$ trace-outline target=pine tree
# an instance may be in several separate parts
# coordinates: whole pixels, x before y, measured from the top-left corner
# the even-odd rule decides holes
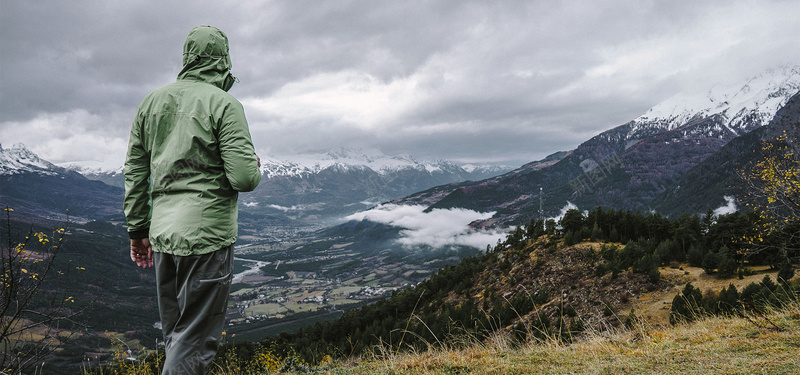
[[[704,255],[702,249],[699,244],[692,244],[689,249],[687,256],[687,260],[690,266],[697,267],[701,267],[703,263]]]
[[[603,238],[603,233],[599,226],[595,223],[591,231],[591,233],[590,237],[592,241],[597,241]]]
[[[703,313],[700,307],[702,300],[702,294],[699,289],[695,288],[691,283],[687,283],[682,292],[674,297],[673,300],[670,315],[670,324],[676,324],[683,321],[691,321]]]
[[[709,274],[713,274],[717,268],[720,260],[720,257],[718,253],[710,251],[704,256],[703,260],[702,267],[705,273]]]

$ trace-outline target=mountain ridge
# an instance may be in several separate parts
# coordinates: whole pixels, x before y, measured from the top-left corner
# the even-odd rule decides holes
[[[407,154],[389,156],[378,150],[368,149],[339,148],[325,153],[315,154],[301,154],[278,159],[273,157],[263,158],[261,168],[262,176],[269,178],[281,176],[305,176],[318,173],[328,168],[340,168],[345,169],[352,168],[361,169],[368,168],[382,175],[388,174],[402,170],[409,170],[426,171],[430,173],[449,173],[475,174],[500,172],[510,170],[511,167],[500,165],[486,165],[466,164],[462,166],[446,160],[427,160],[419,161]]]
[[[696,201],[714,199],[712,195],[737,197],[741,201],[743,197],[741,173],[745,172],[749,164],[753,162],[754,157],[761,155],[762,142],[776,137],[785,133],[790,136],[797,136],[800,131],[800,95],[794,95],[783,108],[777,111],[771,123],[730,141],[717,152],[696,165],[653,201],[653,207],[660,212],[673,216],[679,213],[674,208],[682,205],[693,204],[695,212],[702,208]]]
[[[496,216],[481,225],[518,225],[539,214],[540,198],[543,202],[544,215],[553,216],[569,203],[588,209],[597,206],[638,211],[652,210],[651,202],[674,184],[688,171],[716,152],[733,139],[766,125],[785,104],[800,91],[800,65],[772,71],[759,75],[730,91],[718,91],[702,96],[708,105],[691,114],[684,109],[700,108],[697,104],[678,106],[668,100],[628,123],[606,130],[582,143],[562,159],[551,165],[532,170],[521,168],[497,177],[471,183],[455,185],[437,190],[438,200],[406,199],[402,202],[411,204],[422,202],[429,204],[429,209],[444,208],[466,208],[483,212],[496,211]],[[725,202],[721,195],[712,202],[706,202],[706,206]]]

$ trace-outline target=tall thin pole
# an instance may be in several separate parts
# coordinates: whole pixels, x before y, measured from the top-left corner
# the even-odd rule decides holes
[[[540,195],[539,193],[540,201],[539,213],[540,215],[540,219],[543,223],[543,189],[544,188],[540,187]]]

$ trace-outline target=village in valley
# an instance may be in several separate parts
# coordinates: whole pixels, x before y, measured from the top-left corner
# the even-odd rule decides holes
[[[317,240],[311,244],[297,245],[292,241],[244,246],[236,250],[235,273],[228,306],[227,321],[228,330],[234,333],[263,332],[274,328],[277,332],[285,329],[287,324],[301,324],[334,318],[349,310],[391,295],[393,291],[418,283],[442,266],[456,263],[465,253],[477,253],[477,249],[459,249],[446,252],[436,251],[398,255],[397,249],[386,248],[379,250],[361,248],[357,242],[349,241],[345,238],[332,238],[324,240]]]

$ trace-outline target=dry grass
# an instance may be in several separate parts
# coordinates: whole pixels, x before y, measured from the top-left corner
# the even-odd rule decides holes
[[[773,280],[777,279],[777,270],[771,270],[767,266],[759,267],[752,267],[754,274],[741,278],[729,278],[721,279],[714,275],[708,275],[702,268],[692,267],[687,264],[681,264],[681,269],[676,269],[665,267],[659,269],[663,279],[674,285],[671,289],[644,293],[638,298],[632,301],[631,307],[639,314],[645,315],[646,319],[654,324],[669,325],[669,315],[672,299],[678,294],[687,283],[691,282],[693,286],[701,291],[705,297],[709,291],[717,292],[731,284],[735,285],[738,291],[742,291],[749,283],[759,283],[765,275],[769,275]]]
[[[691,324],[674,327],[655,327],[645,323],[638,323],[630,329],[603,333],[590,333],[582,340],[570,345],[555,342],[534,343],[514,349],[506,337],[496,337],[487,343],[475,343],[466,349],[437,349],[416,353],[379,353],[372,358],[336,364],[326,369],[317,368],[327,374],[575,374],[800,374],[800,306],[795,304],[780,311],[772,312],[765,317],[741,318],[712,317]],[[765,319],[772,321],[781,331],[768,324]]]

